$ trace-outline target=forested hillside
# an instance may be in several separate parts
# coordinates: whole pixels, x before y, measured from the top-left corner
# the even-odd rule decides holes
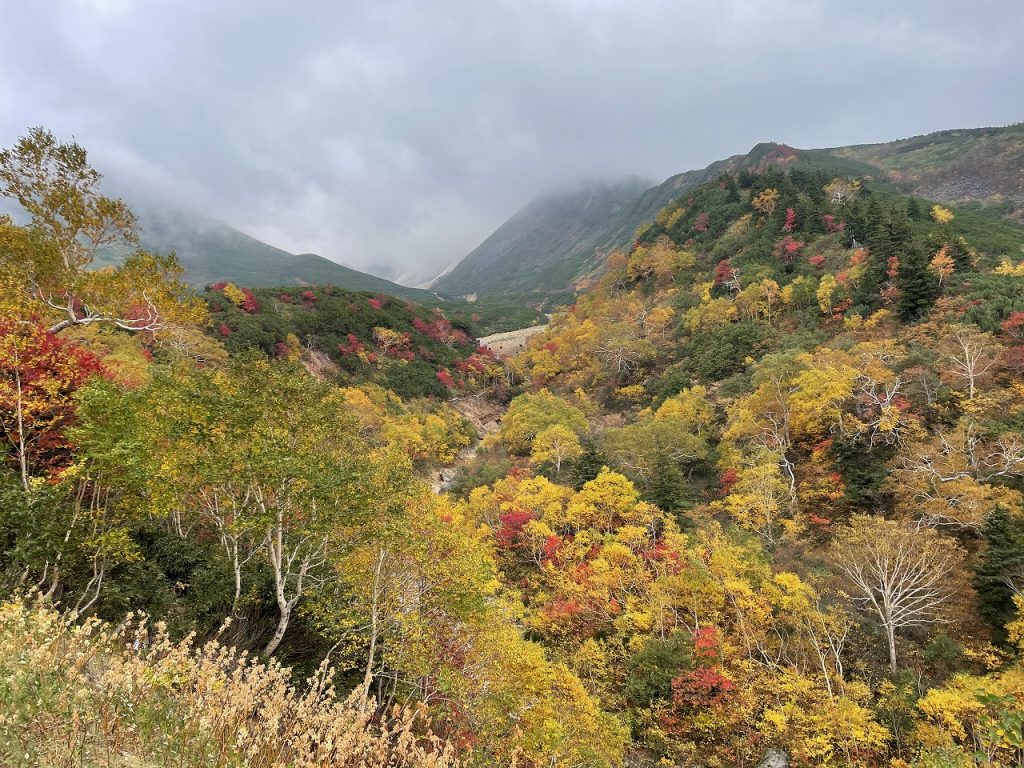
[[[661,211],[628,252],[612,255],[599,285],[558,317],[517,362],[531,389],[511,403],[494,456],[527,456],[545,478],[514,474],[468,496],[495,527],[499,562],[522,596],[535,633],[579,672],[606,708],[630,724],[633,742],[652,758],[684,765],[754,765],[767,745],[783,748],[797,765],[909,763],[916,765],[1017,764],[1021,717],[1018,651],[1024,486],[1024,272],[1021,229],[826,173],[765,169],[703,185]],[[595,483],[605,491],[605,504],[594,504]]]
[[[432,286],[444,295],[516,295],[534,303],[556,304],[591,286],[611,251],[629,248],[639,229],[648,226],[660,210],[690,190],[724,173],[759,172],[769,169],[808,171],[820,170],[849,177],[870,178],[901,193],[927,197],[943,202],[971,202],[994,218],[1009,217],[1020,221],[1024,192],[1024,124],[1005,127],[946,131],[891,142],[826,149],[800,149],[774,142],[759,143],[748,152],[717,161],[704,168],[677,174],[644,191],[631,182],[612,187],[596,185],[577,193],[543,197],[526,206]]]
[[[376,382],[404,397],[434,396],[443,399],[452,394],[471,392],[501,380],[503,373],[488,349],[478,348],[471,325],[454,323],[439,310],[429,310],[413,303],[384,295],[360,294],[332,287],[252,289],[219,282],[203,295],[210,312],[213,331],[232,355],[254,348],[273,358],[305,362],[307,367],[339,384]]]
[[[136,225],[140,245],[149,252],[165,254],[173,252],[183,269],[183,279],[198,289],[212,283],[229,281],[252,287],[311,285],[336,285],[347,290],[383,293],[414,301],[442,303],[440,299],[428,291],[407,287],[342,265],[315,254],[293,254],[260,241],[221,222],[180,210],[151,205],[138,210]],[[96,263],[101,266],[115,266],[132,251],[122,243],[113,248],[100,249]]]
[[[83,148],[37,130],[0,155],[0,192],[26,209],[30,224],[0,220],[0,423],[5,441],[0,490],[0,759],[3,765],[155,766],[755,766],[768,754],[797,766],[1019,766],[1024,730],[1024,227],[984,212],[914,197],[815,154],[803,168],[756,163],[697,184],[663,208],[519,356],[498,363],[472,342],[470,326],[403,300],[329,287],[252,288],[225,282],[200,298],[183,283],[176,260],[137,249],[133,215],[125,202],[104,197]],[[505,409],[493,432],[482,437],[446,399]],[[113,245],[133,251],[121,265],[96,270],[96,252]]]

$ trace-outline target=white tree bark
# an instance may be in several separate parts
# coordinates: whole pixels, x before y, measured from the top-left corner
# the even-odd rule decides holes
[[[286,501],[279,499],[271,517],[272,521],[266,532],[266,551],[275,581],[275,596],[279,611],[278,624],[271,639],[264,648],[264,654],[271,655],[276,651],[287,630],[294,608],[303,595],[308,579],[314,576],[325,561],[327,537],[311,533],[298,536],[294,541],[286,534],[285,513]]]
[[[962,559],[956,547],[928,529],[915,530],[893,521],[875,521],[864,524],[864,531],[854,531],[855,537],[838,538],[836,547],[838,565],[859,593],[853,598],[874,611],[886,635],[890,667],[894,675],[898,670],[896,631],[902,628],[942,622],[940,610],[953,594],[947,578]]]

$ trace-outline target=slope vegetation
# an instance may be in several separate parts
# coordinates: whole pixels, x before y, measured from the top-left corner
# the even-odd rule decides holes
[[[381,294],[358,293],[329,286],[306,288],[239,288],[232,284],[217,283],[204,295],[213,320],[211,333],[234,355],[253,348],[271,357],[304,361],[322,376],[341,384],[376,382],[405,397],[424,396],[447,398],[449,394],[477,388],[500,375],[490,351],[479,348],[469,327],[450,320],[439,311]]]
[[[905,190],[941,201],[978,201],[1024,203],[1024,123],[1002,128],[986,128],[945,131],[888,143],[844,147],[831,150],[833,155],[867,163],[885,172],[887,178]]]
[[[761,172],[768,168],[826,172],[831,176],[872,178],[904,193],[924,196],[936,200],[996,204],[995,215],[1016,215],[1024,194],[1024,125],[1001,128],[949,131],[887,143],[825,149],[799,150],[779,143],[759,143],[750,152],[713,163],[704,169],[677,174],[656,186],[640,190],[635,182],[592,187],[570,194],[550,196],[531,202],[432,286],[443,295],[517,295],[535,302],[556,303],[591,285],[607,253],[629,246],[638,230],[652,221],[659,210],[689,190],[724,173]]]
[[[890,185],[866,182],[839,201],[829,173],[769,167],[701,184],[659,212],[628,251],[611,255],[599,283],[554,320],[513,363],[525,386],[506,411],[496,446],[480,453],[453,485],[491,526],[503,574],[525,603],[525,623],[554,655],[582,675],[605,709],[631,725],[630,747],[638,765],[756,765],[768,746],[784,750],[794,765],[970,765],[982,750],[993,764],[1013,764],[1018,733],[995,724],[1020,719],[1020,544],[1024,525],[1024,228],[893,193]]]
[[[596,183],[571,192],[547,196],[531,202],[498,229],[451,271],[438,279],[432,287],[448,296],[539,293],[565,291],[573,277],[605,251],[611,241],[619,246],[631,240],[634,219],[633,206],[649,184],[638,178],[614,183]]]
[[[290,285],[334,285],[348,290],[381,293],[420,302],[437,300],[431,292],[406,287],[378,277],[352,269],[314,254],[293,254],[262,242],[225,224],[180,211],[164,210],[148,210],[140,213],[140,243],[145,249],[158,253],[175,252],[185,271],[185,279],[196,288],[222,281],[255,287]]]
[[[328,287],[250,288],[216,284],[203,304],[181,284],[175,260],[140,252],[112,270],[94,270],[87,232],[57,215],[71,201],[91,230],[123,232],[127,209],[97,193],[84,153],[39,129],[0,159],[0,168],[43,201],[30,227],[0,221],[0,668],[0,764],[18,765],[185,766],[440,765],[602,768],[779,764],[855,768],[1019,765],[1024,736],[1024,226],[966,207],[903,196],[890,181],[836,176],[819,155],[766,144],[757,163],[689,189],[655,214],[628,248],[609,256],[599,279],[518,354],[496,366],[446,317],[403,300]],[[479,404],[457,410],[437,397],[399,397],[403,374],[422,362],[430,386],[471,389]],[[460,412],[490,431],[477,445]]]
[[[343,291],[368,293],[378,296],[391,296],[423,306],[442,309],[450,319],[461,324],[474,335],[483,335],[533,325],[542,321],[543,315],[519,302],[493,297],[475,303],[445,299],[430,291],[407,287],[339,264],[314,254],[293,254],[262,242],[223,223],[181,211],[149,208],[139,213],[139,246],[153,253],[165,254],[173,252],[184,271],[183,280],[198,290],[217,283],[230,283],[251,288],[333,286]],[[133,252],[130,247],[124,245],[102,250],[96,266],[114,266],[121,263]]]

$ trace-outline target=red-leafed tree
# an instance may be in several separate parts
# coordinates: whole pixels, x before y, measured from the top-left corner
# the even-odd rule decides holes
[[[841,232],[845,230],[845,221],[841,220],[837,222],[834,216],[830,214],[823,215],[823,220],[827,233]]]
[[[900,260],[896,255],[889,257],[887,264],[886,276],[893,280],[899,276]]]
[[[672,681],[672,702],[675,707],[684,711],[690,711],[698,709],[720,707],[727,702],[735,687],[732,681],[714,668],[703,667],[695,670],[683,672]]]
[[[243,310],[244,311],[249,314],[255,314],[258,310],[258,303],[251,289],[247,288],[240,289],[245,296],[240,305]]]
[[[796,215],[793,207],[786,208],[786,216],[783,231],[789,233],[794,231],[796,220]]]
[[[786,262],[791,262],[804,246],[804,242],[793,238],[787,234],[783,239],[776,243],[773,252],[774,256]]]
[[[719,483],[722,494],[727,495],[730,493],[733,487],[738,481],[740,476],[738,470],[735,468],[728,468],[722,474]]]
[[[450,348],[470,342],[470,338],[462,329],[454,327],[448,319],[440,315],[436,315],[430,323],[418,318],[414,318],[413,325],[415,330]]]
[[[714,272],[714,285],[722,285],[731,280],[734,275],[734,271],[729,261],[730,260],[721,260],[716,266]]]
[[[1012,339],[1024,339],[1024,311],[1011,312],[1007,319],[1001,323],[1000,328],[1006,336]]]
[[[348,333],[346,337],[346,343],[340,344],[338,346],[339,351],[346,357],[354,354],[357,354],[364,351],[366,347],[353,333]]]
[[[51,473],[67,464],[70,448],[64,434],[75,415],[74,393],[92,376],[102,372],[98,359],[87,350],[62,340],[39,324],[10,322],[0,326],[0,428],[9,447],[8,456],[16,464],[24,487],[28,491],[30,478],[40,472]]]

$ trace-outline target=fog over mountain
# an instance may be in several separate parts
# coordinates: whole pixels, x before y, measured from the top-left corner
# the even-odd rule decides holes
[[[773,140],[808,148],[887,140],[950,127],[1007,124],[1021,119],[1024,69],[1015,65],[1024,31],[1024,7],[1015,2],[738,2],[498,2],[494,3],[293,1],[252,4],[234,0],[57,0],[45,3],[4,2],[0,39],[0,147],[37,124],[80,141],[117,190],[194,209],[292,253],[313,252],[353,267],[411,284],[431,278],[469,252],[515,211],[539,194],[582,177],[668,176]]]

